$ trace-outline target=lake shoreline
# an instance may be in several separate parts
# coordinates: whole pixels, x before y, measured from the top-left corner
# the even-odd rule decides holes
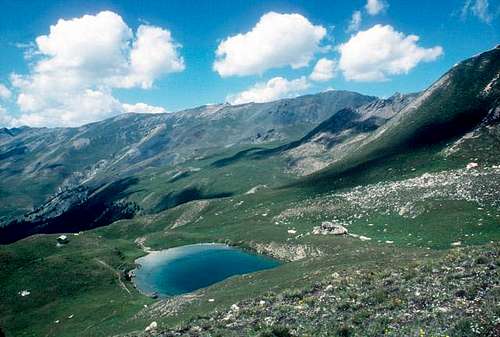
[[[161,250],[149,250],[146,255],[140,257],[135,260],[136,267],[129,272],[130,279],[136,289],[143,295],[154,298],[167,298],[192,293],[233,276],[237,276],[277,267],[284,262],[267,255],[260,254],[256,251],[237,246],[224,243],[214,242],[210,243],[198,243]]]

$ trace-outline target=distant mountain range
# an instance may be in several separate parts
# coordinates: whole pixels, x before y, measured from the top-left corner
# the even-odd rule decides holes
[[[139,211],[149,213],[160,207],[136,200],[125,192],[133,181],[146,172],[159,176],[172,169],[181,178],[205,168],[187,166],[214,159],[208,167],[212,169],[229,165],[242,160],[268,160],[279,165],[283,180],[296,180],[299,176],[310,175],[298,183],[314,184],[370,162],[424,147],[434,146],[457,139],[482,127],[497,129],[500,109],[500,47],[458,64],[422,93],[396,94],[386,100],[346,91],[331,91],[268,103],[236,105],[209,105],[169,114],[125,114],[99,122],[73,128],[28,128],[0,129],[0,219],[3,227],[0,231],[0,243],[11,242],[33,233],[69,231],[104,225],[121,218],[131,217]],[[72,218],[90,208],[95,216],[86,219],[87,226],[66,227]],[[175,195],[180,192],[165,187],[165,195]],[[253,184],[265,183],[264,179]]]

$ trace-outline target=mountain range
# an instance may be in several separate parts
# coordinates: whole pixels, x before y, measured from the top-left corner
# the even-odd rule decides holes
[[[13,277],[21,278],[13,268],[25,268],[36,275],[56,266],[69,266],[52,248],[40,256],[32,251],[50,244],[51,233],[78,233],[79,247],[71,258],[91,269],[91,258],[102,259],[113,251],[121,252],[108,263],[116,269],[128,267],[145,246],[157,249],[198,242],[228,242],[299,264],[284,268],[280,277],[268,271],[261,293],[284,282],[283,277],[298,285],[315,282],[302,276],[299,271],[313,275],[325,271],[339,256],[357,266],[373,259],[399,258],[406,261],[448,248],[452,245],[485,244],[499,239],[500,177],[500,46],[455,65],[425,91],[381,98],[337,90],[265,103],[207,105],[174,113],[148,114],[129,113],[76,128],[29,128],[0,129],[0,244],[0,257],[9,258],[12,274],[0,276],[0,286],[13,283]],[[115,328],[108,324],[99,335],[124,333],[159,315],[157,311],[142,309],[143,301],[139,300],[120,318],[128,321]],[[353,235],[353,239],[331,239],[310,235],[313,228],[326,220],[343,223]],[[87,294],[69,285],[52,291],[63,291],[84,303],[91,294],[104,294],[112,288],[96,283]],[[63,301],[46,296],[39,297],[30,312],[51,305],[55,311],[69,308]],[[229,301],[238,301],[253,295],[250,291],[239,293],[240,281],[228,282]],[[25,307],[10,298],[0,308],[11,318]],[[0,324],[24,331],[32,329],[4,319]],[[69,335],[83,326],[69,324],[60,336]],[[203,305],[189,302],[194,313],[205,314]],[[20,250],[31,252],[31,258],[17,256]],[[40,262],[40,267],[27,266],[27,260]],[[383,242],[395,243],[390,254]],[[36,331],[48,332],[41,322]],[[109,304],[109,310],[118,310],[116,304]],[[91,312],[90,308],[82,305],[82,312]],[[133,300],[123,297],[119,303]],[[215,287],[214,294],[223,290]]]

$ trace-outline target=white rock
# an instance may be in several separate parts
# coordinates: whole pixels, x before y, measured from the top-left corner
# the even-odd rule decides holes
[[[261,300],[259,303],[260,306],[263,306],[267,303],[263,300]]]
[[[469,170],[475,168],[476,168],[480,165],[479,164],[475,162],[471,162],[467,164],[466,169]]]
[[[240,309],[238,305],[237,304],[233,304],[231,307],[231,310],[234,311],[239,311]]]
[[[461,241],[459,241],[451,243],[451,246],[460,246],[462,244]]]
[[[344,226],[338,225],[333,229],[332,234],[337,235],[344,235],[348,233],[348,231]]]
[[[388,244],[392,244],[395,242],[393,241],[388,240],[384,242]]]
[[[329,284],[331,285],[328,285],[325,289],[325,291],[329,291],[333,290],[333,285]]]
[[[233,315],[232,313],[228,313],[222,320],[227,321],[233,319]]]
[[[314,227],[312,233],[316,235],[326,235],[330,234],[337,235],[344,235],[348,234],[348,230],[343,226],[329,221],[323,221],[320,226],[318,226]]]
[[[154,321],[144,329],[146,330],[144,331],[149,331],[156,330],[158,325],[157,326],[157,322],[155,321]]]
[[[297,232],[298,231],[294,230],[291,229],[287,231],[289,235],[290,234],[296,234]]]
[[[207,300],[209,301],[207,302],[213,302],[216,300],[212,298]]]
[[[19,296],[20,295],[23,297],[30,295],[30,291],[26,290],[23,290],[19,292]]]
[[[63,245],[69,242],[68,237],[65,235],[59,235],[61,236],[57,237],[57,243],[60,245],[58,246]]]
[[[362,236],[359,236],[359,239],[363,241],[367,241],[371,240],[371,238],[364,236],[360,235]]]

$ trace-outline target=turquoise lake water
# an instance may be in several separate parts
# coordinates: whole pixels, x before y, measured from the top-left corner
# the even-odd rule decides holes
[[[147,294],[155,293],[161,297],[172,296],[191,292],[198,289],[206,287],[234,275],[240,275],[277,267],[281,262],[268,257],[251,253],[221,244],[197,244],[193,245],[183,246],[151,253],[136,260],[140,267],[135,270],[134,281],[138,289]]]

